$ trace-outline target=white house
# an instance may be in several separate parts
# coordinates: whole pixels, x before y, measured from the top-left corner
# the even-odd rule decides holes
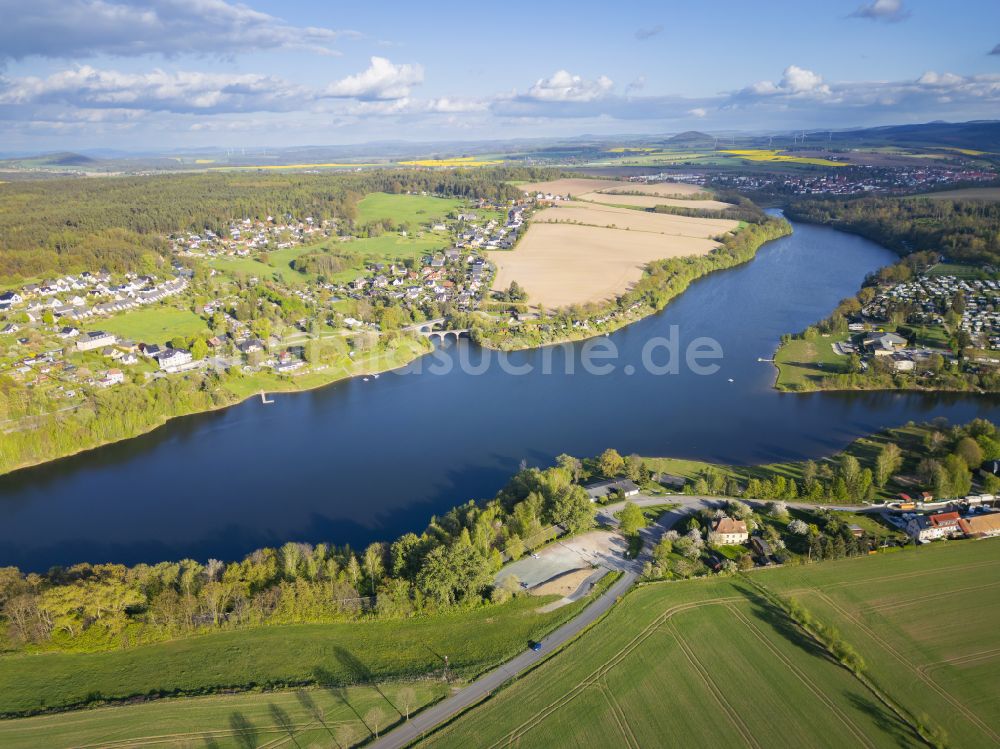
[[[76,346],[79,351],[87,351],[107,346],[113,346],[117,341],[117,337],[113,334],[102,331],[92,331],[84,334],[82,338],[78,340]]]
[[[736,545],[746,543],[749,538],[747,526],[745,521],[727,517],[723,517],[716,521],[713,527],[710,539],[712,543],[722,545]]]

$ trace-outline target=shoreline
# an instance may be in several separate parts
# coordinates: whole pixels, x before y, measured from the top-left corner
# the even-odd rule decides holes
[[[210,407],[162,417],[146,428],[131,436],[108,440],[87,447],[83,447],[55,457],[21,464],[0,473],[0,480],[21,472],[67,459],[112,445],[129,441],[149,434],[175,420],[218,412],[238,406],[253,398],[259,397],[261,393],[268,394],[286,394],[305,393],[357,378],[375,374],[379,375],[401,369],[415,361],[431,353],[431,351],[425,351],[399,364],[385,368],[373,368],[360,373],[344,375],[303,387],[290,387],[282,389],[264,389],[249,393],[242,397],[234,393],[235,401],[214,405]],[[294,379],[287,384],[294,385]]]

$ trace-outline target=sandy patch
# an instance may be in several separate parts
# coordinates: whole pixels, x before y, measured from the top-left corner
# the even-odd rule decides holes
[[[530,304],[542,304],[549,308],[609,299],[621,294],[641,278],[645,265],[655,259],[706,254],[718,245],[712,239],[689,236],[673,236],[643,231],[634,231],[568,224],[533,223],[514,251],[488,253],[491,261],[498,266],[494,289],[507,288],[514,279],[528,292]]]
[[[653,208],[660,205],[688,208],[698,210],[708,210],[719,211],[734,207],[730,204],[720,201],[705,199],[688,199],[672,197],[659,197],[655,195],[624,195],[608,192],[593,192],[576,196],[580,200],[605,204],[624,205],[647,208]]]
[[[567,201],[534,213],[532,220],[534,224],[562,222],[599,226],[623,230],[649,232],[674,236],[709,238],[718,236],[735,229],[740,225],[737,221],[725,219],[714,219],[655,213],[608,205],[601,205],[576,201]]]
[[[531,588],[530,593],[537,596],[557,595],[562,596],[568,596],[575,592],[585,580],[595,573],[592,568],[582,568],[563,573],[541,584]]]

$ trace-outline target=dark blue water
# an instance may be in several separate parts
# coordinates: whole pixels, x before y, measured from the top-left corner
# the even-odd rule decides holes
[[[614,373],[600,377],[582,372],[578,358],[584,344],[512,355],[511,364],[532,364],[536,373],[515,377],[494,366],[475,376],[456,367],[448,374],[416,373],[388,374],[368,382],[353,380],[309,393],[274,396],[275,405],[263,406],[257,398],[225,411],[178,419],[146,436],[0,478],[0,563],[38,569],[85,560],[129,563],[176,558],[234,558],[260,546],[294,540],[359,545],[423,528],[430,516],[472,498],[491,497],[522,460],[544,466],[562,451],[585,457],[612,445],[623,453],[678,456],[741,463],[807,458],[832,453],[858,436],[885,427],[944,415],[956,423],[977,416],[1000,418],[1000,403],[990,398],[881,393],[792,395],[773,392],[774,369],[756,358],[771,355],[782,332],[798,330],[828,314],[840,299],[855,292],[867,272],[894,261],[892,253],[864,239],[821,227],[797,224],[793,235],[764,246],[753,263],[700,280],[663,312],[603,339],[619,351]],[[651,337],[666,336],[676,324],[682,348],[699,335],[716,338],[725,354],[715,375],[652,375],[641,366],[641,352]],[[483,352],[463,341],[465,357],[476,363]],[[562,374],[567,354],[577,363],[577,374]],[[558,375],[539,372],[546,357]]]

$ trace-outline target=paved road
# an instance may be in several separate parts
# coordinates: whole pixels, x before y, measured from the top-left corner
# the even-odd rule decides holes
[[[638,579],[643,565],[650,557],[651,549],[667,530],[700,509],[717,507],[725,502],[725,498],[682,495],[672,495],[664,497],[639,496],[629,500],[640,506],[651,506],[661,504],[678,504],[678,507],[661,515],[657,522],[642,530],[645,545],[638,559],[621,562],[622,577],[571,621],[562,625],[542,640],[541,652],[528,650],[486,674],[441,702],[421,712],[370,745],[376,749],[401,749],[421,738],[438,726],[486,698],[505,683],[546,658],[550,653],[574,638],[608,611],[615,603]],[[623,509],[625,502],[600,507],[597,521],[616,526],[618,522],[613,513]],[[831,509],[870,512],[879,508],[840,507],[826,506]],[[817,507],[806,503],[787,503],[796,507]],[[750,504],[763,506],[765,502],[750,500]]]
[[[394,730],[385,735],[369,746],[379,749],[396,749],[407,746],[448,720],[484,699],[506,682],[545,659],[550,653],[574,638],[607,612],[615,603],[638,579],[644,559],[641,555],[637,560],[621,561],[622,577],[573,619],[558,628],[541,640],[542,648],[538,653],[529,649],[483,676],[441,702],[421,712]],[[657,522],[643,530],[646,550],[677,522],[707,504],[704,499],[695,497],[671,497],[667,498],[636,498],[638,504],[652,505],[679,501],[681,506],[664,514]],[[601,508],[601,515],[607,514],[614,522],[613,513],[623,507],[624,503]]]
[[[538,652],[528,650],[483,676],[445,700],[421,712],[399,727],[373,743],[371,747],[379,749],[402,748],[418,739],[442,723],[484,699],[503,684],[546,658],[550,652],[572,639],[606,613],[637,579],[638,575],[633,572],[626,572],[604,594],[589,605],[576,617],[554,631],[542,640],[542,650]]]

